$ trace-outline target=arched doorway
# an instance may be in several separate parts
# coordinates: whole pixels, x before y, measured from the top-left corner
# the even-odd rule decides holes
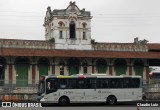
[[[5,74],[6,61],[5,58],[1,57],[0,58],[0,86],[4,86]]]
[[[114,63],[114,69],[117,76],[124,74],[126,74],[127,68],[127,64],[125,60],[123,59],[116,59]]]
[[[43,75],[48,75],[49,66],[50,64],[47,58],[40,58],[38,62],[39,76],[39,77]]]
[[[102,74],[106,73],[107,69],[107,62],[105,60],[101,59],[97,60],[96,64],[96,68],[98,73],[104,73]]]
[[[67,63],[67,64],[69,71],[69,75],[78,74],[79,74],[80,63],[78,59],[76,58],[70,58]]]
[[[135,75],[139,75],[143,77],[144,63],[142,60],[135,60],[134,65],[134,67]]]
[[[28,85],[28,74],[29,66],[29,62],[28,58],[24,57],[18,57],[18,59],[17,57],[15,61],[16,73],[16,86],[22,86],[23,87]]]

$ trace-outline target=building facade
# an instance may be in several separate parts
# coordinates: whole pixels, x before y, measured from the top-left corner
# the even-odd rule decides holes
[[[76,2],[70,2],[69,6],[65,9],[59,10],[54,9],[56,10],[51,11],[51,7],[48,7],[46,13],[46,14],[44,22],[45,32],[45,36],[46,40],[51,40],[55,41],[55,49],[72,49],[87,50],[91,50],[91,18],[92,18],[89,11],[85,11],[85,9],[80,10],[75,3]]]
[[[95,42],[91,37],[91,21],[92,17],[90,12],[84,9],[80,10],[74,2],[70,2],[69,6],[65,9],[60,10],[56,10],[56,9],[52,11],[50,7],[48,7],[46,13],[43,26],[45,30],[45,40],[30,40],[8,39],[0,39],[0,46],[1,44],[0,53],[0,86],[3,86],[12,84],[23,87],[30,86],[38,82],[40,76],[43,75],[53,74],[60,75],[85,74],[94,74],[123,75],[141,75],[145,81],[149,79],[149,66],[160,66],[160,44],[149,43],[145,40],[140,41],[136,37],[133,43],[107,43]]]

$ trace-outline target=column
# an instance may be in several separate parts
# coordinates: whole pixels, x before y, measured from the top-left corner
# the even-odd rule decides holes
[[[113,76],[111,75],[113,75],[113,70],[112,72],[113,68],[113,65],[109,65],[109,75]]]
[[[13,65],[11,64],[9,64],[9,84],[12,84],[12,79],[13,75],[12,77],[13,73]]]
[[[1,79],[5,81],[0,81],[4,83],[4,85],[9,84],[9,74],[6,74],[10,72],[8,72],[9,70],[9,65],[0,65],[3,67],[0,67],[4,69],[4,79]]]
[[[130,64],[129,66],[129,76],[132,76],[132,68],[133,68]]]
[[[35,70],[36,72],[35,68],[35,64],[32,64],[32,84],[35,84],[35,74],[36,76],[35,72],[36,74]]]
[[[96,66],[92,65],[92,74],[96,73],[95,72],[95,67]]]
[[[146,81],[149,81],[149,66],[147,64],[146,69]]]
[[[94,60],[96,60],[92,58],[91,60],[92,70],[92,74],[94,74],[96,70],[95,69]]]
[[[55,74],[55,66],[56,65],[52,64],[52,74]]]

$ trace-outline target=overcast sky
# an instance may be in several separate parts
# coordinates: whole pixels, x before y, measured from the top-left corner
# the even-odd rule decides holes
[[[93,16],[91,26],[92,39],[94,39],[99,42],[129,42],[127,43],[133,42],[134,37],[139,37],[140,40],[146,39],[151,43],[160,43],[160,0],[75,0],[76,4],[80,9],[84,8],[88,11],[91,11],[91,15]],[[0,0],[0,38],[15,39],[41,40],[44,40],[44,29],[43,24],[46,10],[48,6],[51,6],[51,10],[58,9],[66,9],[69,4],[70,0]]]

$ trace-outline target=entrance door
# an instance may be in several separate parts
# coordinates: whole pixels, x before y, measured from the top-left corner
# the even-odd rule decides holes
[[[39,76],[46,75],[48,75],[48,65],[46,64],[40,64],[39,67]]]
[[[76,58],[70,58],[67,63],[67,65],[69,69],[69,75],[78,74],[79,74],[80,63],[78,59]]]
[[[19,86],[24,87],[22,86],[27,86],[28,84],[28,65],[26,64],[17,64],[16,67],[17,65],[16,70],[16,85]]]
[[[71,66],[69,70],[69,75],[78,74],[78,67],[76,66]]]

